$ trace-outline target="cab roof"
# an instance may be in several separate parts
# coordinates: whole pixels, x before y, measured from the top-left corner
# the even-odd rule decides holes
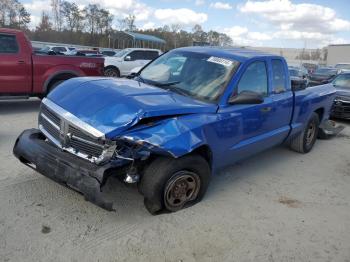
[[[258,57],[282,57],[276,55],[254,50],[242,48],[226,47],[200,47],[194,46],[196,47],[189,47],[179,48],[176,50],[181,50],[185,51],[201,53],[206,54],[213,56],[216,56],[233,60],[240,62],[244,62],[253,58]]]

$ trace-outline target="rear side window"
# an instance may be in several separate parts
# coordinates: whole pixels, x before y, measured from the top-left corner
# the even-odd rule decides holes
[[[266,96],[268,92],[267,73],[266,66],[265,62],[261,61],[257,61],[249,65],[240,80],[237,89],[237,94],[238,94],[244,91],[251,91],[256,92],[265,96]]]
[[[142,51],[134,51],[130,53],[129,56],[131,57],[131,61],[140,60],[149,60],[146,57],[146,52]]]
[[[273,59],[272,62],[272,72],[273,76],[272,83],[273,86],[272,87],[274,93],[281,93],[286,91],[287,90],[286,85],[286,78],[284,69],[284,65],[282,61],[278,59]]]
[[[145,54],[146,59],[148,60],[152,60],[158,57],[159,55],[160,54],[156,51],[146,51]]]
[[[0,34],[0,54],[5,54],[18,53],[19,49],[16,39],[15,35]]]

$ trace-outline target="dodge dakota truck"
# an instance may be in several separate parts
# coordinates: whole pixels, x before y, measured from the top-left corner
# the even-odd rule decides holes
[[[17,30],[0,28],[0,99],[6,99],[10,97],[23,97],[27,98],[33,96],[43,97],[52,90],[59,84],[64,81],[71,78],[81,76],[99,76],[103,75],[103,70],[104,62],[103,58],[95,58],[79,57],[59,55],[51,55],[35,53],[29,40],[23,32]]]
[[[173,212],[194,204],[203,198],[213,174],[240,160],[277,145],[288,144],[292,150],[306,154],[312,149],[320,129],[325,130],[335,93],[333,85],[324,85],[307,88],[292,87],[287,65],[283,57],[242,49],[224,49],[208,47],[187,47],[173,50],[161,56],[142,69],[133,79],[93,78],[74,78],[63,83],[42,101],[37,129],[24,130],[15,143],[14,154],[23,163],[45,176],[82,193],[86,199],[108,210],[113,210],[113,203],[106,201],[101,192],[109,176],[121,177],[125,183],[136,183],[144,199],[145,206],[150,213]]]

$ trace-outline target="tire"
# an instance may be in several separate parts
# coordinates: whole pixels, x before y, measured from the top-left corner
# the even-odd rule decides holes
[[[198,203],[204,196],[209,184],[211,175],[211,171],[208,163],[205,159],[198,155],[188,155],[177,159],[164,157],[160,157],[154,160],[145,170],[138,186],[140,192],[144,197],[144,204],[147,210],[153,215],[157,214],[163,211],[175,212],[181,209]]]
[[[118,77],[118,78],[120,77],[120,73],[118,69],[116,68],[108,68],[104,71],[104,75],[108,77]]]
[[[290,148],[295,151],[301,153],[307,153],[311,151],[314,145],[318,135],[319,129],[319,117],[316,113],[312,113],[312,114],[304,130],[297,136],[292,139],[290,144]]]

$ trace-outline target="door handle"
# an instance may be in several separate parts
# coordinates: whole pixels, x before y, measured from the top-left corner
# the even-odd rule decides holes
[[[271,111],[273,109],[270,107],[263,107],[265,108],[261,108],[260,111],[263,113],[267,113]]]
[[[16,63],[20,64],[25,64],[25,61],[21,60]]]

